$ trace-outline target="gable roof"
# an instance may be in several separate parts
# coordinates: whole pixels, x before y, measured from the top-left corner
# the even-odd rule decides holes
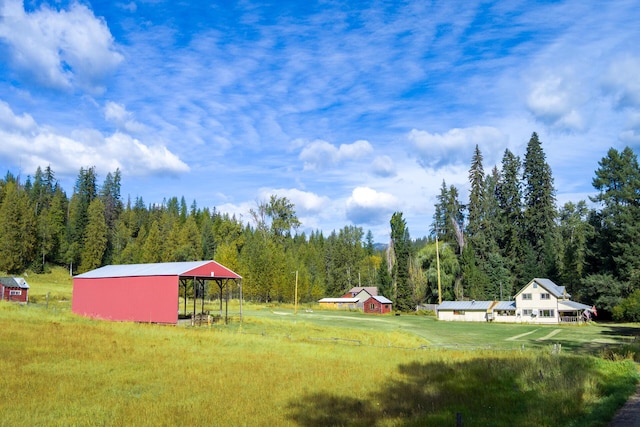
[[[355,295],[359,293],[363,290],[364,290],[372,296],[376,296],[378,293],[378,288],[376,287],[353,287],[347,292],[353,295]]]
[[[373,299],[383,304],[392,304],[392,301],[387,298],[383,296],[373,295],[375,296],[372,296],[368,299]]]
[[[126,277],[157,276],[187,276],[225,278],[241,279],[241,276],[229,269],[214,261],[211,260],[207,261],[177,262],[159,263],[137,264],[109,265],[75,276],[75,278],[88,279]]]
[[[565,297],[570,299],[571,295],[566,292],[566,288],[563,286],[559,286],[549,279],[543,278],[534,278],[516,294],[516,296],[520,295],[528,286],[535,282],[557,298]]]
[[[0,284],[6,288],[15,288],[28,289],[30,288],[24,278],[16,277],[0,277]]]

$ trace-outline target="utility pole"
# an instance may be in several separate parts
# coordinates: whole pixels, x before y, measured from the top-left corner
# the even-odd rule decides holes
[[[436,251],[437,273],[438,295],[438,301],[440,305],[442,303],[441,288],[440,264],[439,257],[439,251],[438,236],[438,232],[436,229]]]
[[[298,294],[298,270],[296,270],[295,275],[295,283],[294,302],[294,314],[297,315]]]

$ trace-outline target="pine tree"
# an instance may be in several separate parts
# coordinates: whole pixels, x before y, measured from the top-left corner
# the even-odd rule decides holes
[[[593,187],[600,192],[592,200],[601,204],[602,208],[597,226],[594,244],[599,248],[597,255],[599,267],[622,281],[627,281],[640,275],[640,213],[640,169],[637,157],[631,148],[626,147],[621,153],[612,148],[608,151],[607,156],[599,162],[599,168],[593,181]]]
[[[468,209],[468,213],[467,234],[472,242],[477,235],[482,233],[484,229],[483,225],[485,214],[484,210],[485,206],[486,193],[484,169],[482,163],[483,157],[479,149],[478,145],[476,145],[469,173],[470,189]]]
[[[107,247],[107,227],[105,219],[105,207],[101,200],[96,198],[90,203],[88,211],[88,222],[86,227],[81,255],[81,262],[79,268],[79,272],[85,272],[100,267]]]
[[[520,177],[520,172],[521,166],[520,159],[507,149],[503,155],[500,181],[497,187],[497,195],[500,212],[499,219],[499,228],[502,232],[498,239],[498,243],[501,250],[501,254],[507,265],[509,270],[519,279],[517,285],[524,285],[527,279],[520,279],[521,262],[524,251],[523,247],[521,243],[523,231],[522,220],[522,193]]]
[[[537,276],[550,277],[555,265],[555,258],[553,253],[556,228],[556,219],[557,213],[555,205],[555,190],[553,184],[553,179],[550,166],[548,165],[537,134],[534,131],[527,146],[523,170],[524,190],[524,203],[525,207],[524,216],[524,235],[527,243],[535,253],[534,263],[537,267]]]
[[[29,199],[29,194],[15,182],[9,181],[3,187],[4,196],[0,205],[0,270],[10,273],[22,273],[35,258],[36,226],[36,220]]]
[[[404,219],[401,212],[395,212],[392,216],[390,223],[391,227],[391,237],[393,244],[395,255],[395,261],[392,268],[392,276],[395,283],[396,293],[395,308],[399,311],[412,311],[415,301],[412,300],[412,292],[409,281],[410,275],[409,266],[411,254],[411,243],[409,233]]]

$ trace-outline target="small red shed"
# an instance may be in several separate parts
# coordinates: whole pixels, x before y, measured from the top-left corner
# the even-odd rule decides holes
[[[365,301],[364,302],[363,307],[364,313],[372,313],[381,314],[390,313],[392,308],[392,301],[383,296],[372,296]]]
[[[180,287],[194,286],[194,295],[198,295],[200,284],[204,288],[204,281],[216,281],[221,291],[231,281],[235,283],[241,281],[241,276],[214,261],[196,261],[194,262],[183,262],[119,265],[109,265],[75,276],[73,282],[72,312],[83,316],[120,321],[133,321],[159,323],[177,323],[179,295]]]
[[[4,300],[24,303],[28,303],[28,294],[29,286],[24,278],[4,277],[0,277],[0,300]]]

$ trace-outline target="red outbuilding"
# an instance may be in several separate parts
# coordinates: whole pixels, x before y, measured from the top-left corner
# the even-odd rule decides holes
[[[374,313],[381,314],[390,313],[392,308],[392,301],[383,296],[372,296],[365,301],[364,300],[363,307],[364,313]]]
[[[179,299],[181,291],[186,295],[189,288],[193,290],[192,296],[204,297],[205,282],[214,282],[219,288],[222,302],[222,292],[231,283],[241,284],[241,276],[215,261],[198,261],[194,262],[181,262],[146,264],[116,265],[106,266],[75,276],[73,282],[72,312],[84,316],[109,320],[176,324],[178,319]],[[194,314],[196,311],[196,298],[193,302]]]
[[[23,278],[5,277],[0,277],[0,300],[4,300],[16,302],[27,303],[28,301],[28,296],[29,286]]]

